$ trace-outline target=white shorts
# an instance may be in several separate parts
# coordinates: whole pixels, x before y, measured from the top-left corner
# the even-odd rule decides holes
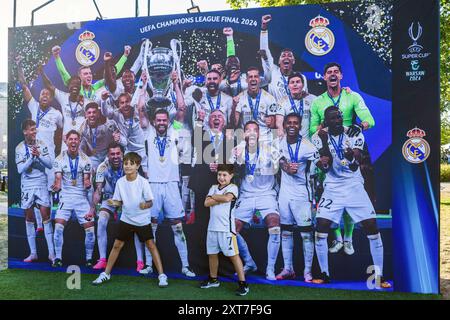
[[[44,207],[50,207],[50,201],[49,192],[46,187],[37,187],[35,188],[27,189],[21,191],[21,209],[27,209],[31,208],[34,204],[37,204]]]
[[[290,196],[284,196],[281,192],[279,195],[279,199],[280,223],[286,225],[291,225],[295,224],[301,227],[312,226],[312,205],[308,198],[308,194],[306,193],[299,192],[299,195],[294,197]]]
[[[51,169],[45,169],[45,172],[47,176],[47,187],[48,191],[52,192],[51,186],[54,184],[55,180],[55,174],[53,166]],[[53,164],[53,161],[52,162]]]
[[[117,211],[117,208],[109,205],[107,202],[107,200],[103,200],[100,207],[99,211],[105,211],[111,214],[115,214],[113,213]]]
[[[161,211],[163,212],[163,217],[167,219],[176,219],[183,218],[185,214],[179,189],[178,182],[169,182],[165,183],[150,183],[151,190],[154,197],[153,201],[153,205],[151,208],[151,218],[158,218]]]
[[[71,218],[72,212],[74,212],[80,225],[90,222],[83,217],[90,211],[90,206],[87,199],[79,199],[71,204],[72,203],[66,203],[60,199],[59,207],[56,213],[55,219],[61,219],[67,221]],[[76,203],[75,206],[73,203]]]
[[[279,215],[278,206],[277,201],[275,196],[264,196],[244,198],[239,198],[236,203],[234,209],[235,218],[244,222],[249,223],[252,221],[253,215],[256,211],[259,211],[263,220],[269,214],[275,214]]]
[[[355,224],[368,219],[376,218],[376,213],[368,195],[362,183],[356,183],[348,186],[342,186],[330,188],[331,187],[324,186],[324,192],[320,200],[316,218],[324,218],[338,224],[340,223],[344,210],[349,214]]]
[[[207,255],[217,254],[221,251],[225,256],[230,257],[240,254],[239,253],[237,242],[236,235],[230,232],[209,231],[208,229],[207,236]]]

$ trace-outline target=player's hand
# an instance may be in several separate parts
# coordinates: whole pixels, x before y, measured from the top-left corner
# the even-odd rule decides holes
[[[328,134],[325,130],[321,129],[319,129],[318,134],[319,138],[321,139],[323,147],[324,146],[326,146],[328,142]]]
[[[131,46],[127,45],[124,46],[124,51],[123,55],[126,57],[128,57],[129,53],[130,55],[131,50]]]
[[[83,183],[84,184],[84,188],[87,190],[91,188],[92,186],[91,181],[89,179],[85,179]]]
[[[352,93],[352,89],[351,91],[350,87],[343,87],[343,88],[346,92],[347,94],[351,94]]]
[[[95,217],[95,208],[90,208],[90,210],[84,217],[85,220],[90,221],[94,219]]]
[[[223,30],[223,34],[227,36],[233,36],[233,29],[230,27],[225,27]]]
[[[218,168],[218,164],[214,162],[215,163],[210,163],[209,166],[211,172],[216,173]]]
[[[31,154],[36,157],[39,157],[40,155],[40,153],[38,147],[35,145],[33,145],[31,149]]]
[[[265,123],[267,127],[272,129],[273,127],[274,129],[275,120],[275,116],[266,116],[264,120]]]
[[[139,205],[140,209],[143,210],[150,208],[150,206],[145,202],[141,202]]]
[[[59,57],[61,51],[61,47],[59,46],[55,46],[50,50],[52,50],[52,54],[54,57],[55,58]]]
[[[103,93],[102,91],[101,98],[104,102],[105,101],[110,97],[110,93],[109,92],[105,90]]]
[[[350,137],[354,137],[360,134],[363,130],[363,126],[355,123],[350,126],[347,132],[347,135]]]
[[[262,49],[260,50],[257,51],[258,58],[259,56],[262,60],[267,61],[268,57],[267,56],[266,50]]]
[[[117,207],[121,206],[121,202],[119,201],[114,200],[112,199],[108,199],[107,202],[108,205],[113,207]]]
[[[200,121],[204,121],[206,115],[206,111],[203,109],[199,109],[197,112],[197,120]]]
[[[146,85],[148,80],[148,75],[146,70],[143,70],[141,74],[141,79],[145,88]]]
[[[291,174],[296,174],[298,172],[298,168],[299,164],[297,163],[289,163],[287,169],[288,169],[288,173]]]
[[[232,106],[233,108],[237,107],[238,103],[239,103],[240,97],[238,94],[237,96],[233,97],[232,100]]]
[[[173,71],[171,74],[171,79],[173,83],[176,83],[178,80],[178,75],[176,71]]]
[[[270,14],[262,16],[261,23],[261,29],[263,30],[267,30],[268,25],[269,23],[272,19],[271,15]]]
[[[344,156],[347,160],[352,161],[353,161],[354,157],[354,151],[350,148],[346,148],[344,152]]]
[[[113,132],[113,138],[116,143],[119,143],[120,139],[120,132],[117,130]]]
[[[331,166],[331,160],[329,156],[321,156],[320,159],[321,162],[324,167],[325,168],[329,168],[327,167]]]
[[[112,58],[112,53],[110,52],[105,52],[103,58],[105,62],[110,61]]]
[[[59,192],[61,189],[61,184],[56,182],[51,186],[52,191],[55,192]]]
[[[197,66],[200,70],[205,71],[209,70],[208,69],[208,62],[205,60],[201,60],[197,62]]]
[[[43,73],[43,65],[40,64],[37,68],[36,72],[37,72],[38,75],[42,75]]]

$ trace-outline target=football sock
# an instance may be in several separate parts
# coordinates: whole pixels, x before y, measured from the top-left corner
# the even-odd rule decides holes
[[[34,210],[35,217],[37,228],[43,228],[43,220],[39,209],[35,207]]]
[[[48,251],[50,256],[55,256],[55,251],[53,241],[53,226],[50,219],[44,222],[43,221],[44,235],[45,233],[46,242],[48,247]]]
[[[139,261],[143,261],[143,245],[140,241],[136,233],[134,235],[134,241],[136,253],[136,260]]]
[[[179,223],[171,226],[174,234],[174,238],[175,244],[178,250],[182,264],[183,268],[189,266],[188,257],[187,244],[185,235],[183,231],[182,225],[183,224]]]
[[[310,273],[311,271],[313,261],[314,253],[314,246],[313,235],[312,231],[310,232],[301,232],[303,251],[304,260],[305,266],[304,272],[306,273]]]
[[[353,231],[354,229],[354,224],[352,219],[349,214],[345,212],[343,217],[344,221],[344,241],[347,241],[352,242]]]
[[[273,227],[268,229],[269,236],[267,245],[268,259],[267,268],[272,270],[274,269],[278,254],[280,246],[280,227]]]
[[[328,264],[328,245],[327,240],[328,234],[326,233],[322,233],[316,232],[315,235],[315,247],[318,260],[321,271],[321,272],[325,272],[328,276],[329,275]]]
[[[194,211],[195,207],[195,193],[191,190],[189,188],[190,202],[190,207],[191,211]]]
[[[368,235],[367,237],[369,240],[370,246],[370,250],[372,257],[374,265],[379,268],[379,275],[383,275],[383,256],[384,252],[383,245],[380,233],[373,235]]]
[[[92,259],[92,256],[95,244],[95,230],[93,225],[92,227],[86,228],[85,231],[85,246],[86,256],[86,260],[88,260]]]
[[[62,259],[62,251],[64,239],[63,235],[64,229],[64,225],[57,223],[55,224],[54,237],[54,242],[55,248],[56,258],[61,259]]]
[[[338,226],[338,228],[334,230],[336,240],[335,238],[335,240],[339,242],[343,242],[342,234],[341,233],[340,226]]]
[[[151,253],[147,247],[148,246],[144,245],[145,259],[145,265],[147,265],[152,266],[153,262]]]
[[[281,244],[283,257],[284,265],[284,269],[289,270],[293,270],[292,263],[293,248],[294,244],[293,239],[293,232],[287,230],[283,230],[281,236]]]
[[[242,235],[238,233],[237,236],[237,240],[239,252],[243,260],[245,265],[256,265],[256,264],[252,258],[247,244],[245,240],[242,236]]]
[[[186,211],[189,197],[189,190],[188,188],[189,176],[182,176],[182,186],[181,184],[182,198],[183,207]]]
[[[35,255],[37,254],[36,247],[36,239],[35,241],[36,235],[34,222],[32,222],[26,221],[26,230],[27,238],[31,254]]]
[[[97,237],[98,247],[100,258],[106,259],[107,255],[107,230],[108,218],[109,214],[102,211],[99,214],[99,216],[97,228]]]

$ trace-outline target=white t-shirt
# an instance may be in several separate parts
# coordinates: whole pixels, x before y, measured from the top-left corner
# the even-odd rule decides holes
[[[317,97],[309,93],[306,97],[300,100],[292,99],[298,111],[302,117],[300,135],[304,138],[309,139],[309,132],[311,113],[311,107],[313,100]],[[291,101],[287,95],[283,99],[279,101],[284,117],[291,113],[294,113],[295,111],[292,106]],[[300,111],[303,101],[303,113]]]
[[[147,180],[139,175],[137,177],[134,181],[128,181],[126,176],[120,178],[117,182],[113,197],[112,199],[118,201],[122,201],[122,212],[120,220],[126,223],[136,226],[145,226],[151,224],[151,213],[150,208],[146,209],[140,209],[139,205],[141,203],[153,200],[153,195],[149,184]]]
[[[63,128],[63,118],[61,112],[57,110],[52,107],[48,107],[47,111],[43,113],[40,109],[39,103],[32,97],[28,104],[29,111],[30,111],[32,120],[36,121],[37,133],[37,139],[42,140],[48,147],[50,156],[54,159],[55,157],[55,146],[54,137],[55,131],[59,128]],[[38,112],[39,114],[39,121],[38,118]]]
[[[88,156],[83,153],[84,152],[79,151],[78,156],[78,166],[75,159],[70,158],[73,167],[76,168],[76,186],[72,185],[72,178],[71,165],[69,161],[69,156],[67,151],[63,151],[55,160],[54,165],[54,173],[62,173],[61,195],[66,199],[77,198],[85,198],[86,200],[88,190],[85,189],[83,184],[84,178],[84,174],[90,174],[92,169],[91,162]]]
[[[317,148],[307,139],[303,138],[299,144],[298,155],[298,160],[299,166],[296,174],[291,175],[282,170],[282,173],[280,189],[280,194],[287,195],[291,197],[297,197],[299,188],[306,188],[310,191],[309,184],[309,176],[311,163],[316,164],[319,160],[319,154]],[[292,162],[288,146],[286,136],[280,141],[280,158],[284,157],[288,162]],[[290,144],[292,152],[295,158],[296,147],[298,143]]]
[[[238,187],[232,183],[222,188],[219,188],[219,185],[213,185],[210,189],[207,196],[218,195],[225,195],[229,193],[234,194],[234,200],[230,202],[222,203],[210,207],[210,218],[208,226],[208,231],[229,232],[236,233],[235,228],[235,219],[233,210],[235,201],[238,197]]]
[[[333,158],[332,166],[327,173],[324,183],[333,186],[342,186],[343,188],[350,183],[362,183],[364,181],[359,168],[354,172],[350,170],[348,165],[343,165],[331,141],[330,137],[333,138],[337,146],[339,145],[339,136],[331,136],[329,133],[328,138],[328,145]],[[342,144],[341,148],[345,150],[347,148],[363,150],[364,142],[364,135],[361,133],[354,137],[350,138],[346,133],[348,128],[344,126],[344,132],[342,138]],[[322,142],[317,132],[312,137],[312,142],[319,151],[323,147]],[[344,159],[344,162],[349,160]]]

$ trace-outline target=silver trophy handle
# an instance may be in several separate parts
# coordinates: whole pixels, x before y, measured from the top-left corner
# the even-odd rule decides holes
[[[151,41],[149,39],[145,39],[144,46],[143,62],[142,70],[146,72],[147,74],[147,86],[151,89],[153,89],[153,86],[151,82],[151,77],[150,79],[147,63],[147,57],[151,52],[152,46],[153,46]]]
[[[170,42],[170,47],[173,53],[174,61],[173,71],[176,71],[178,76],[180,89],[182,89],[181,81],[182,83],[181,74],[181,64],[182,46],[181,41],[180,41],[176,39],[172,39]]]

